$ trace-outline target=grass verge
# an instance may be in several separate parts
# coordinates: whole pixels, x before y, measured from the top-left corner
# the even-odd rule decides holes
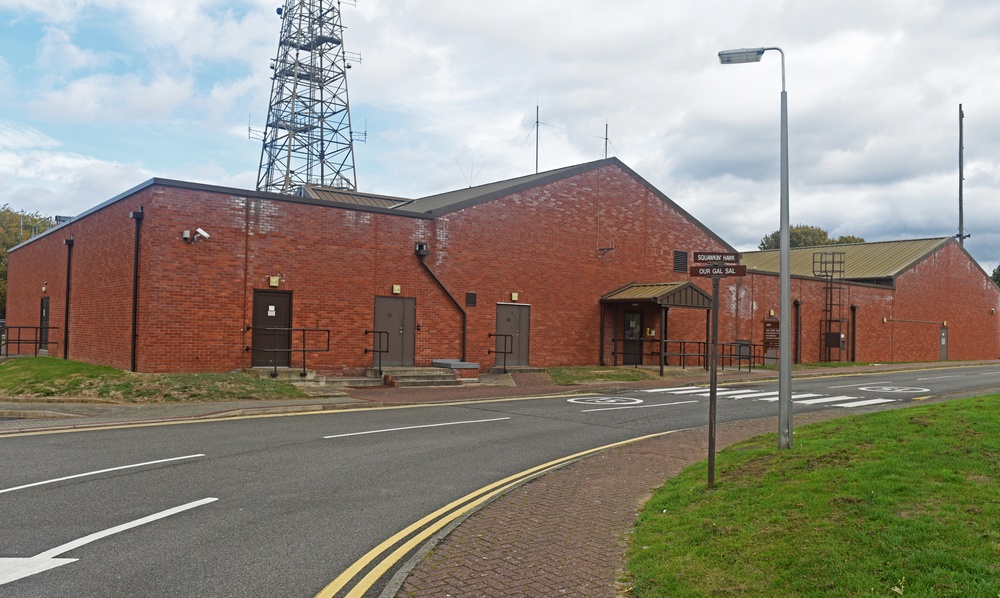
[[[136,374],[109,367],[41,356],[11,359],[0,364],[0,396],[57,396],[94,397],[125,402],[207,401],[277,399],[305,396],[301,391],[288,383],[266,379],[256,379],[241,373],[209,374]]]
[[[668,596],[1000,596],[1000,448],[1000,395],[996,395],[883,412],[807,426],[796,430],[794,449],[778,452],[776,435],[759,436],[717,454],[715,490],[706,489],[707,464],[693,465],[664,485],[644,507],[631,542],[627,570],[634,597]]]
[[[595,382],[618,381],[635,381],[653,379],[655,378],[641,369],[625,367],[615,367],[594,366],[590,367],[555,367],[546,369],[553,384],[562,385],[582,384]]]

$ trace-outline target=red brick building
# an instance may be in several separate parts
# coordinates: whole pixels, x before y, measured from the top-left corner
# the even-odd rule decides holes
[[[414,200],[308,188],[298,197],[152,179],[10,250],[7,312],[11,353],[34,351],[38,344],[51,355],[142,372],[227,371],[276,363],[301,367],[303,342],[308,367],[327,374],[354,374],[373,365],[428,365],[441,358],[477,363],[483,369],[498,364],[539,366],[658,362],[661,349],[670,365],[698,363],[704,351],[710,281],[687,275],[692,251],[734,252],[732,247],[615,158]],[[835,280],[793,265],[793,336],[797,361],[837,360],[884,361],[997,358],[1000,354],[1000,290],[953,239],[848,245]],[[766,321],[777,316],[778,278],[765,251],[744,255],[750,274],[722,280],[720,341],[764,344]],[[828,248],[794,251],[802,265]],[[833,349],[831,329],[841,339]]]

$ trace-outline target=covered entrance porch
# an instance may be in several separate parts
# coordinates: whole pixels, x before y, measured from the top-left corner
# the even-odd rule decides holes
[[[612,365],[628,365],[659,364],[661,377],[669,360],[680,366],[699,365],[703,367],[707,364],[707,351],[710,335],[710,312],[712,305],[712,297],[691,282],[677,282],[642,284],[634,282],[601,296],[600,324],[601,342],[600,365],[608,365],[607,354],[610,350]],[[700,309],[705,311],[704,341],[694,340],[691,317],[684,318],[682,338],[670,339],[670,308]]]

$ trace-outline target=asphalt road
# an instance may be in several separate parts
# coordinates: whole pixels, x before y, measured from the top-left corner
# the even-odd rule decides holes
[[[695,387],[673,387],[592,397],[527,399],[244,419],[0,438],[0,596],[301,596],[340,595],[372,570],[368,595],[375,595],[408,550],[392,551],[435,525],[443,525],[489,495],[477,492],[501,480],[519,481],[522,472],[590,449],[651,434],[706,425],[708,417],[708,390]],[[906,406],[939,395],[959,395],[972,389],[1000,386],[1000,365],[798,380],[793,383],[794,412],[837,408],[858,413]],[[718,412],[719,422],[776,415],[776,384],[720,386]],[[378,547],[403,529],[397,542]],[[441,514],[413,525],[438,510]]]

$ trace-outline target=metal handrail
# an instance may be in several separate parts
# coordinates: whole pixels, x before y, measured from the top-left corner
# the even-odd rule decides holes
[[[46,331],[46,336],[48,336],[48,332],[59,329],[55,326],[4,326],[0,331],[0,355],[6,356],[10,356],[9,346],[12,345],[19,347],[17,351],[14,355],[21,355],[20,348],[21,345],[32,345],[34,348],[33,355],[37,357],[42,343],[40,338],[42,329]],[[29,330],[34,331],[33,338],[22,338],[21,330]],[[58,345],[58,342],[46,338],[44,343],[47,351],[48,345]],[[15,330],[17,334],[17,339],[11,339],[8,331]]]
[[[751,370],[755,366],[765,365],[766,361],[763,344],[740,342],[719,343],[718,357],[720,365],[724,370],[727,365],[731,367],[735,363],[740,370],[745,362]],[[664,365],[669,365],[671,358],[676,358],[677,364],[682,368],[686,368],[689,358],[695,358],[697,366],[708,370],[709,360],[707,353],[708,345],[705,341],[670,339],[663,341],[666,348],[664,355]],[[618,357],[626,355],[624,348],[624,339],[612,338],[612,347],[613,365],[618,366]],[[660,339],[642,339],[643,346],[650,344],[656,350],[644,351],[640,354],[654,358],[654,362],[659,359],[660,354],[658,350]],[[675,350],[669,350],[672,344]]]
[[[502,334],[488,333],[488,338],[504,338],[503,350],[495,350],[489,349],[488,354],[496,353],[503,355],[503,373],[507,373],[507,355],[512,354],[513,336],[512,334]]]
[[[248,347],[252,351],[260,351],[266,353],[289,353],[289,366],[291,366],[291,353],[302,352],[302,371],[299,375],[303,378],[307,376],[307,367],[306,352],[330,352],[330,329],[314,328],[265,327],[261,330],[273,332],[273,345],[277,345],[279,332],[301,333],[301,348],[294,348],[293,335],[289,335],[290,344],[289,348],[266,348]],[[308,347],[306,333],[312,332],[324,333],[326,346]],[[273,369],[270,375],[273,379],[277,377],[277,359],[272,359]]]
[[[373,334],[372,345],[371,349],[365,348],[365,353],[375,353],[378,365],[378,370],[380,375],[383,375],[382,362],[382,354],[388,352],[388,331],[380,330],[366,330],[364,331],[364,335]]]

